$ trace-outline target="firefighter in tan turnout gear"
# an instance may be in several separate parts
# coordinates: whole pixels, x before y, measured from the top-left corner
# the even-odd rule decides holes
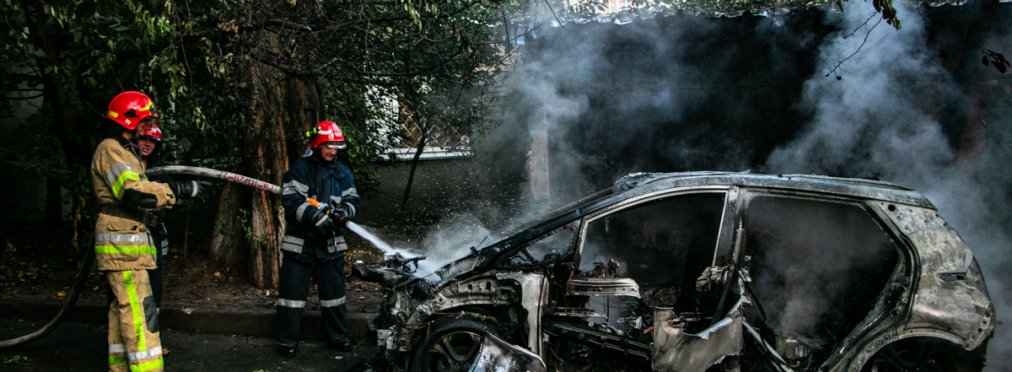
[[[148,270],[156,268],[155,248],[144,220],[152,218],[151,211],[171,208],[181,198],[197,196],[198,187],[195,181],[165,184],[147,181],[134,138],[138,125],[158,116],[152,111],[152,100],[141,92],[127,91],[113,97],[106,115],[112,122],[106,122],[107,136],[97,147],[91,166],[91,175],[100,208],[95,229],[95,252],[99,270],[108,279],[114,298],[109,309],[108,357],[110,371],[163,371],[163,365],[157,312],[148,277]]]

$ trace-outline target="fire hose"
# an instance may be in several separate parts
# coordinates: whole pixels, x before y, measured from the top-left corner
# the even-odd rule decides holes
[[[207,168],[199,167],[173,165],[149,169],[146,171],[146,175],[153,176],[165,174],[179,174],[204,177],[218,179],[243,185],[266,191],[275,194],[281,194],[281,187],[276,185],[234,173]],[[379,249],[385,253],[392,252],[393,248],[354,222],[348,221],[344,227],[350,231],[373,243]]]
[[[53,319],[43,327],[27,335],[11,339],[0,341],[0,350],[2,350],[29,343],[38,340],[52,332],[63,320],[65,316],[75,304],[84,287],[89,272],[94,262],[94,251],[89,249],[84,254],[84,258],[78,273],[71,296]]]
[[[25,344],[38,340],[52,332],[62,322],[66,315],[75,304],[85,284],[89,272],[94,262],[94,250],[87,250],[75,282],[72,294],[54,318],[43,327],[27,335],[7,340],[0,340],[0,350],[6,349]],[[148,169],[145,174],[149,176],[168,174],[178,174],[218,179],[266,191],[275,194],[281,194],[281,187],[276,185],[234,173],[207,168],[175,165]],[[384,252],[389,252],[393,249],[380,239],[376,237],[354,222],[348,221],[344,227],[371,242]]]

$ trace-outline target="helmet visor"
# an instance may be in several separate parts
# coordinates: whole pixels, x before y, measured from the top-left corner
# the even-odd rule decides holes
[[[329,142],[326,142],[322,144],[322,146],[331,149],[346,149],[347,147],[344,141],[333,141]]]

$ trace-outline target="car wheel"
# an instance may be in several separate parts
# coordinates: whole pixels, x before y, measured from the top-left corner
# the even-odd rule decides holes
[[[466,318],[453,318],[438,322],[427,331],[418,331],[424,338],[412,352],[411,371],[416,372],[460,372],[467,371],[476,359],[486,335],[495,333],[494,328],[474,319]]]
[[[942,341],[920,338],[916,338],[889,344],[880,350],[866,362],[862,372],[905,372],[909,371],[930,372],[943,372],[950,371],[963,372],[980,371],[984,366],[969,359],[960,357],[958,351],[954,351],[954,346]]]

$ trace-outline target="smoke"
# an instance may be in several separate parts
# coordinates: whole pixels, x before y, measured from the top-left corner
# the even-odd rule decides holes
[[[551,205],[561,205],[610,185],[617,178],[628,173],[648,171],[666,172],[702,169],[715,170],[739,170],[747,168],[753,156],[741,143],[748,143],[743,127],[750,117],[740,112],[759,108],[772,93],[786,88],[771,82],[779,77],[797,74],[799,60],[781,60],[781,53],[771,54],[760,51],[758,39],[780,40],[786,36],[785,30],[768,26],[772,21],[756,17],[740,17],[731,22],[702,17],[681,15],[665,18],[647,19],[621,26],[606,24],[572,24],[543,31],[539,39],[528,43],[507,88],[507,95],[516,97],[505,110],[515,121],[526,122],[529,130],[542,130],[548,133],[551,180]],[[741,56],[755,56],[766,75],[746,76],[754,61],[744,61]],[[783,46],[788,53],[803,48],[806,41]],[[740,38],[732,41],[718,35],[723,32],[738,34]],[[768,111],[769,118],[781,118],[783,113],[773,109]],[[729,94],[728,87],[735,85],[751,86]]]
[[[834,335],[838,338],[854,327],[870,309],[896,264],[898,256],[894,243],[862,209],[850,205],[821,203],[797,199],[780,200],[764,197],[751,200],[747,217],[746,254],[751,256],[751,272],[757,297],[768,312],[769,319],[763,320],[780,334],[796,336],[801,335],[813,340],[820,339],[824,346],[832,343],[830,338]]]
[[[1010,26],[994,27],[994,35],[957,35],[955,49],[941,43],[938,30],[967,30],[1002,20],[974,2],[958,7],[942,7],[953,27],[930,26],[932,8],[918,10],[897,2],[904,29],[898,31],[878,19],[868,3],[850,3],[842,13],[799,9],[784,19],[749,17],[718,19],[683,14],[639,20],[622,26],[592,23],[540,28],[537,40],[528,39],[521,56],[505,81],[497,116],[502,125],[474,139],[478,153],[490,154],[490,169],[523,168],[522,158],[530,148],[529,130],[545,130],[549,137],[551,200],[525,200],[502,221],[491,225],[485,215],[449,218],[434,229],[424,244],[432,261],[441,263],[465,253],[489,234],[486,226],[508,226],[529,221],[546,205],[558,206],[610,185],[616,179],[630,172],[758,169],[767,173],[808,173],[884,179],[925,193],[972,249],[983,270],[1001,323],[989,347],[989,370],[1012,369],[1012,363],[995,356],[1012,355],[1012,290],[1009,279],[1012,213],[1009,208],[1012,174],[1005,166],[1012,154],[1012,113],[993,107],[964,114],[948,112],[954,105],[964,109],[978,94],[968,86],[979,80],[996,78],[956,72],[979,67],[979,49],[962,43],[978,43],[1010,55]],[[964,128],[952,122],[965,121],[970,114],[982,117],[983,137],[957,139]],[[1008,83],[997,82],[991,95],[1009,98]],[[941,58],[952,51],[969,54],[967,58]],[[805,308],[806,304],[796,303],[788,309]],[[491,236],[481,246],[496,241]]]
[[[419,263],[418,276],[424,277],[445,265],[470,253],[469,247],[479,248],[497,240],[493,235],[477,218],[469,214],[460,214],[452,217],[436,225],[430,234],[426,236],[422,243],[422,248],[427,254],[427,258]]]
[[[927,196],[938,208],[941,214],[960,234],[973,251],[984,272],[999,321],[995,337],[990,344],[988,370],[1009,370],[1012,362],[998,356],[1012,354],[1012,333],[1007,326],[1012,320],[1008,271],[1012,263],[1012,241],[1007,230],[1012,214],[1008,208],[1012,177],[1005,166],[1012,155],[1009,145],[1012,116],[985,113],[987,133],[973,153],[957,154],[938,119],[944,98],[970,102],[927,43],[929,37],[924,20],[908,3],[902,2],[898,14],[903,21],[903,30],[897,31],[871,17],[867,8],[853,5],[830,21],[843,25],[841,32],[826,39],[819,49],[820,64],[825,70],[805,82],[803,98],[797,108],[813,113],[813,118],[795,139],[772,153],[766,163],[768,171],[782,173],[810,173],[857,177],[876,177],[915,189]]]

